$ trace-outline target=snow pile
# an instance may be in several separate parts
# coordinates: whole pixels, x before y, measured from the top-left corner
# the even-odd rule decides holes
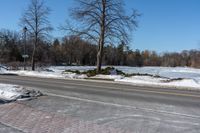
[[[87,78],[87,75],[82,74],[78,74],[70,72],[62,72],[62,76],[63,74],[64,78],[73,79],[83,79]]]
[[[64,76],[59,73],[50,72],[46,71],[28,71],[20,70],[18,71],[9,71],[9,73],[16,74],[22,76],[30,76],[34,77],[49,78],[64,78],[62,77]]]
[[[91,78],[96,79],[106,79],[119,80],[124,78],[124,76],[120,75],[104,75],[98,74],[100,75],[97,75]]]
[[[1,65],[0,66],[0,74],[3,74],[7,72],[6,67],[5,67]]]
[[[7,84],[0,84],[0,100],[7,101],[13,101],[19,99],[30,98],[40,96],[43,94],[39,92],[40,91],[28,90],[20,86],[13,85]]]

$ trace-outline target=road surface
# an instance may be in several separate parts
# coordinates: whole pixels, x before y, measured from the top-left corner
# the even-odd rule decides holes
[[[35,88],[42,91],[50,97],[46,99],[45,98],[26,102],[24,103],[28,105],[46,111],[60,113],[72,116],[81,119],[81,120],[92,121],[100,125],[104,125],[122,129],[125,131],[144,133],[180,133],[186,132],[191,133],[200,133],[200,91],[192,91],[170,88],[146,87],[123,84],[118,84],[114,82],[99,82],[79,80],[46,79],[29,77],[11,76],[0,76],[0,82],[5,83],[22,85],[31,88]]]

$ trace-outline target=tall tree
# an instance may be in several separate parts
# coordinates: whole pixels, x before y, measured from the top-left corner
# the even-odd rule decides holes
[[[62,57],[62,54],[60,42],[58,39],[55,39],[50,49],[52,63],[55,65],[59,65],[60,62]]]
[[[48,34],[52,29],[52,28],[48,19],[48,16],[50,12],[49,8],[45,6],[44,1],[42,0],[31,0],[31,2],[27,9],[24,13],[21,19],[21,26],[26,26],[29,32],[31,37],[32,37],[34,42],[33,46],[33,50],[31,58],[32,69],[34,72],[35,68],[35,55],[38,44],[40,39],[42,39],[48,36]]]
[[[80,22],[80,24],[76,24],[76,28],[75,28],[68,23],[69,24],[63,28],[66,30],[71,31],[72,34],[75,34],[94,41],[98,44],[97,61],[97,72],[99,73],[101,70],[101,66],[103,53],[103,49],[106,43],[107,44],[118,44],[122,41],[127,42],[129,41],[129,33],[138,26],[137,25],[136,18],[139,14],[134,10],[130,16],[126,15],[126,13],[124,9],[124,5],[122,0],[76,0],[77,4],[76,3],[77,7],[73,8],[71,12],[72,19],[78,22]]]

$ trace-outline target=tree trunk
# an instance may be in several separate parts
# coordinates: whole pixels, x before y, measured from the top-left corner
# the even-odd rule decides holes
[[[33,50],[32,57],[31,61],[32,71],[35,71],[35,52],[36,48],[35,47],[36,47],[34,43],[34,48]]]
[[[102,57],[103,50],[103,46],[102,42],[98,45],[100,45],[99,48],[97,55],[97,73],[100,73],[101,71]]]
[[[38,40],[36,36],[35,40],[34,45],[32,56],[31,62],[32,70],[33,71],[35,71],[35,56],[36,48]]]
[[[101,21],[101,25],[100,29],[101,27],[101,32],[99,40],[99,44],[97,45],[99,45],[98,49],[97,58],[97,73],[100,73],[101,71],[102,58],[103,54],[104,43],[105,37],[105,25],[106,11],[106,0],[102,0],[102,10],[103,8],[102,13]]]
[[[100,73],[101,69],[101,62],[100,59],[101,61],[100,57],[100,53],[98,51],[97,56],[97,73]]]

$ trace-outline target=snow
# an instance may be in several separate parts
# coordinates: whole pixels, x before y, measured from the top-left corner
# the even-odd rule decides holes
[[[38,77],[43,78],[51,78],[66,79],[64,78],[73,79],[83,79],[87,77],[86,75],[81,75],[73,73],[67,72],[69,73],[65,73],[62,71],[56,70],[58,71],[44,71],[46,70],[40,71],[29,71],[20,70],[16,71],[4,71],[4,74],[16,74],[22,76]]]
[[[118,80],[117,78],[115,81],[120,82],[126,82],[134,84],[153,85],[158,86],[179,87],[193,88],[200,89],[200,69],[185,67],[124,67],[120,66],[116,68],[128,74],[136,73],[143,74],[149,74],[155,76],[159,76],[162,78],[157,78],[150,76],[138,76],[126,77],[122,79]],[[172,80],[174,79],[181,79],[179,80]],[[168,79],[172,79],[171,81]]]
[[[185,67],[137,67],[117,66],[113,66],[117,69],[122,71],[127,74],[149,74],[145,76],[141,75],[131,76],[132,77],[127,77],[120,75],[97,75],[91,78],[98,79],[111,79],[115,81],[116,82],[123,82],[132,84],[137,85],[145,85],[164,86],[182,88],[182,87],[200,89],[200,69]],[[3,74],[7,73],[10,74],[17,74],[23,76],[29,76],[45,78],[49,78],[68,79],[83,79],[87,78],[87,75],[81,74],[77,74],[70,72],[63,72],[66,70],[78,70],[82,72],[88,70],[92,70],[96,68],[95,66],[52,66],[44,69],[44,68],[37,71],[25,71],[21,70],[17,71],[8,71],[2,68],[0,69],[0,73]],[[103,68],[104,68],[108,66],[104,66]]]
[[[151,85],[156,86],[162,86],[171,87],[182,88],[180,87],[185,88],[196,89],[200,89],[200,84],[195,81],[196,80],[190,79],[186,79],[171,81],[166,80],[168,79],[162,78],[158,78],[147,76],[134,76],[130,77],[126,77],[122,79],[115,79],[116,82],[124,82],[131,83],[135,85],[144,85],[153,86]]]
[[[97,75],[91,78],[104,79],[112,79],[116,81],[117,82],[125,82],[138,85],[147,85],[164,86],[183,87],[196,88],[200,89],[200,69],[185,67],[136,67],[118,66],[113,66],[117,69],[122,71],[127,74],[131,74],[135,73],[136,74],[148,74],[153,76],[138,76],[126,77],[119,75]],[[65,67],[52,67],[48,68],[56,72],[60,71],[69,70],[78,70],[82,72],[84,71],[91,70],[97,68],[94,66],[67,66]],[[154,76],[161,76],[159,77],[152,77]],[[179,80],[172,80],[174,79],[181,79]],[[106,66],[102,67],[105,68]],[[171,81],[169,80],[172,79]]]
[[[87,76],[83,74],[79,74],[68,72],[63,72],[65,73],[61,73],[63,74],[65,78],[74,79],[82,79],[87,78]]]
[[[119,67],[117,66],[116,68],[128,74],[137,73],[143,74],[158,75],[162,77],[165,77],[173,79],[176,78],[190,78],[199,80],[200,78],[200,69],[191,68],[187,67],[125,67],[119,66]]]
[[[95,69],[97,67],[95,66],[53,66],[49,67],[49,69],[54,71],[57,72],[62,72],[66,70],[79,70],[81,72]]]
[[[0,100],[7,101],[11,101],[19,99],[28,98],[37,96],[42,95],[41,93],[33,90],[28,90],[21,86],[14,85],[8,84],[1,84],[0,82]]]
[[[20,91],[22,88],[12,85],[4,84],[0,84],[0,99],[6,100],[10,100],[15,99],[21,95]]]
[[[0,63],[0,74],[2,74],[6,72],[7,71],[4,66],[3,67]]]
[[[108,79],[119,80],[124,78],[124,76],[120,75],[104,75],[98,74],[100,75],[97,75],[91,78],[96,79]]]

